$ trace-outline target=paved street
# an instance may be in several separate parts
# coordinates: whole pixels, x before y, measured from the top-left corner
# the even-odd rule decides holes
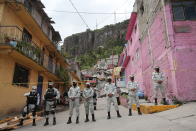
[[[105,98],[103,98],[98,100],[98,109],[96,112],[96,116],[97,122],[92,122],[86,123],[84,122],[85,118],[84,108],[83,107],[83,103],[80,108],[81,110],[80,124],[76,125],[75,123],[75,119],[74,117],[72,121],[73,123],[69,125],[66,124],[68,116],[68,112],[67,111],[63,112],[57,114],[57,124],[58,125],[54,126],[51,125],[47,127],[43,127],[44,121],[42,120],[38,122],[36,127],[29,126],[18,129],[16,130],[19,131],[53,131],[57,130],[60,131],[79,131],[77,130],[84,131],[129,131],[127,130],[136,131],[195,131],[196,129],[196,123],[195,125],[196,117],[196,103],[192,103],[186,104],[178,108],[163,112],[159,113],[139,116],[137,114],[135,111],[132,117],[127,116],[128,111],[125,107],[120,107],[120,111],[122,116],[122,118],[117,118],[113,107],[112,110],[112,119],[107,121],[106,117],[105,102],[106,104]]]

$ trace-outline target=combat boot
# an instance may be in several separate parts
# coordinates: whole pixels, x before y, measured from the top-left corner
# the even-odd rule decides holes
[[[129,109],[129,115],[127,116],[132,116],[132,109]]]
[[[120,119],[121,116],[118,110],[117,113],[117,117],[119,117]]]
[[[108,115],[107,119],[111,119],[110,111],[109,113],[108,111]]]
[[[163,98],[163,105],[168,105],[167,100],[166,102],[166,98]]]
[[[96,115],[92,114],[92,121],[95,122],[96,120],[95,121],[95,116]]]
[[[155,105],[158,105],[157,98],[155,98]]]
[[[72,122],[71,117],[69,117],[67,124],[73,123]]]
[[[53,121],[53,125],[56,125],[56,118],[54,116]]]
[[[36,126],[35,119],[33,119],[33,121],[32,126]]]
[[[142,115],[140,108],[139,106],[137,109],[138,110],[138,114],[141,115]]]
[[[89,118],[87,113],[86,115],[86,119],[85,122],[89,122]]]
[[[79,122],[79,117],[77,117],[76,120],[76,124],[80,123]]]
[[[46,120],[44,126],[50,125],[49,124],[49,118],[46,118]]]
[[[24,119],[20,119],[20,124],[19,122],[18,126],[23,126],[23,123]]]

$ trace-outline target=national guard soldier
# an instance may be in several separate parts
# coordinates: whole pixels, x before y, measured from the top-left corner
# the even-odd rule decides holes
[[[134,75],[131,75],[130,77],[130,81],[128,83],[128,101],[129,99],[128,103],[129,111],[129,116],[132,116],[132,108],[133,100],[135,102],[137,107],[138,113],[139,115],[143,115],[142,114],[140,110],[139,97],[137,96],[137,92],[139,89],[139,84],[138,83],[134,81]]]
[[[23,126],[23,123],[25,116],[29,114],[29,112],[32,112],[33,119],[33,123],[32,126],[36,126],[35,120],[37,107],[38,105],[39,107],[40,99],[39,93],[37,93],[37,88],[36,86],[32,86],[32,90],[29,92],[24,94],[25,97],[26,95],[27,99],[26,104],[27,104],[24,109],[22,113],[22,118],[20,120],[19,126]]]
[[[108,115],[107,119],[111,119],[110,111],[111,107],[112,102],[113,103],[116,111],[117,113],[117,117],[119,117],[120,119],[121,116],[119,112],[119,110],[116,97],[115,96],[116,91],[116,87],[114,83],[113,84],[111,78],[109,78],[108,81],[107,85],[106,83],[105,86],[104,91],[106,95],[107,99],[107,109]]]
[[[53,86],[54,83],[53,82],[49,82],[48,89],[47,89],[43,99],[44,99],[45,105],[45,113],[46,121],[44,125],[45,126],[49,125],[49,114],[50,112],[53,116],[53,125],[56,125],[56,120],[55,113],[56,103],[59,98],[60,98],[60,94],[58,90],[55,88]]]
[[[90,110],[92,117],[92,121],[96,122],[94,121],[96,121],[95,118],[93,104],[93,100],[94,90],[90,87],[90,83],[86,83],[86,87],[83,92],[84,101],[84,105],[86,114],[86,118],[85,122],[88,122],[89,120],[89,116],[88,118],[89,114],[89,110]]]
[[[80,99],[80,87],[76,85],[78,84],[75,82],[73,82],[73,86],[69,89],[68,94],[69,100],[70,98],[69,103],[69,110],[70,108],[69,118],[67,124],[73,123],[72,122],[71,118],[72,118],[74,106],[76,110],[76,124],[80,123],[79,122],[79,113]]]
[[[158,105],[158,102],[157,101],[159,92],[161,93],[163,101],[164,106],[165,105],[167,104],[165,96],[165,91],[163,83],[164,81],[164,76],[162,72],[160,72],[160,69],[157,65],[154,69],[154,72],[152,73],[152,77],[154,89],[155,104],[156,105]]]

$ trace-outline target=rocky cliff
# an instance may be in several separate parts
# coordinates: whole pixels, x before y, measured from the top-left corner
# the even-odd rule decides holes
[[[126,21],[112,25],[108,25],[100,29],[94,30],[95,31],[88,30],[85,32],[74,34],[64,39],[63,50],[65,52],[74,57],[77,56],[83,55],[101,46],[105,47],[106,48],[110,48],[108,44],[112,45],[111,44],[112,40],[114,42],[118,42],[123,46],[126,41],[125,42],[125,37],[127,30],[128,24],[128,20],[126,20]]]

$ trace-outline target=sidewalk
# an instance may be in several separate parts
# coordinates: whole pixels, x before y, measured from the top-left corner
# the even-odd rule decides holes
[[[101,98],[99,99],[98,100],[98,109],[95,113],[97,122],[92,122],[86,123],[84,122],[85,118],[84,108],[83,103],[80,107],[80,121],[79,125],[75,124],[75,117],[73,117],[72,121],[73,123],[69,125],[66,124],[68,117],[68,111],[62,112],[57,114],[57,125],[55,126],[49,125],[51,126],[45,127],[43,126],[44,122],[44,120],[37,122],[37,126],[36,127],[28,126],[17,129],[17,131],[27,131],[25,130],[32,131],[52,131],[56,130],[61,131],[79,131],[77,130],[84,131],[130,131],[128,130],[135,131],[196,131],[196,103],[192,103],[186,104],[177,108],[163,112],[152,114],[143,115],[141,116],[137,115],[137,112],[133,111],[133,116],[129,117],[128,114],[128,110],[120,105],[120,112],[122,116],[122,118],[118,118],[116,117],[116,113],[113,107],[111,113],[112,118],[111,120],[107,120],[106,103],[105,98]],[[51,120],[53,119],[50,119],[50,123],[52,123]]]

